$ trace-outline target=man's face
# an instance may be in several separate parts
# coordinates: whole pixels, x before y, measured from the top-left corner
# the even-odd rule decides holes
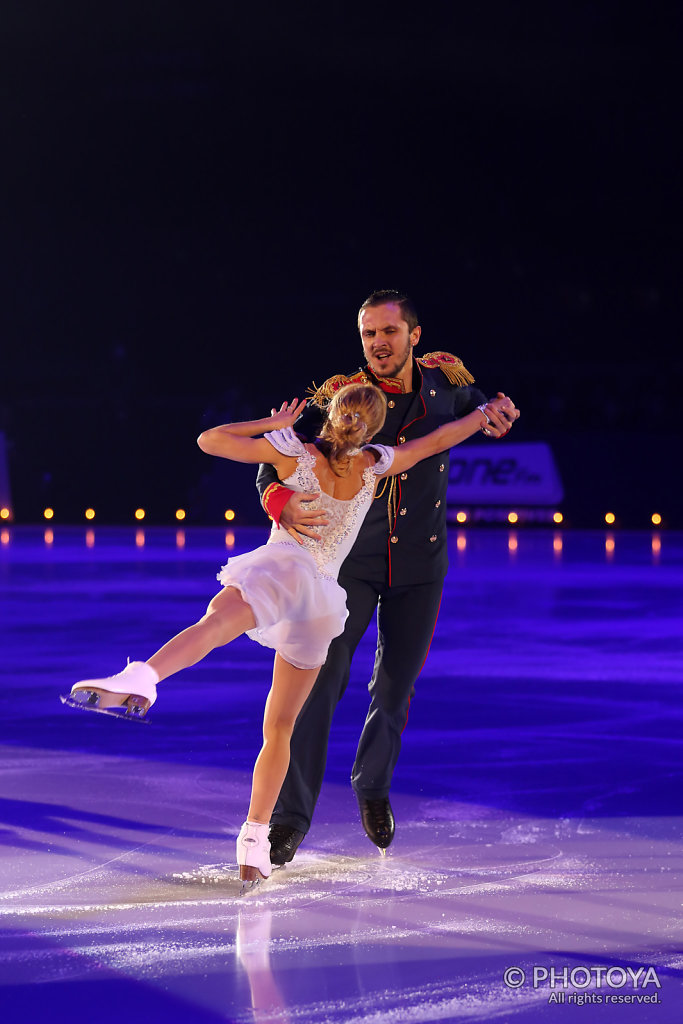
[[[364,354],[371,370],[379,377],[398,377],[406,365],[412,358],[412,349],[420,338],[420,326],[410,332],[399,305],[395,303],[387,303],[382,305],[363,309],[358,320]]]

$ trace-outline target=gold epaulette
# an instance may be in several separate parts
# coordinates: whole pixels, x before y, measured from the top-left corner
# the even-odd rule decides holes
[[[369,383],[370,381],[365,371],[361,370],[350,376],[340,374],[328,378],[321,386],[317,386],[313,381],[312,387],[308,389],[307,394],[310,395],[310,402],[322,409],[327,406],[337,391],[342,387],[348,384],[355,383]]]
[[[417,358],[416,362],[429,369],[440,368],[451,384],[461,386],[474,383],[475,379],[464,366],[461,359],[449,353],[441,351],[436,351]]]

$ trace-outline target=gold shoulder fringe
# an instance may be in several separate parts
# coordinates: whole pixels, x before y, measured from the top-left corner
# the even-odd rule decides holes
[[[436,351],[417,358],[417,362],[430,369],[439,368],[447,378],[451,384],[462,386],[474,383],[475,379],[464,366],[461,359],[449,353],[441,351]]]
[[[311,403],[323,409],[327,406],[337,391],[342,387],[351,383],[368,383],[369,378],[365,372],[361,370],[350,376],[342,374],[335,375],[329,378],[320,386],[316,385],[314,381],[312,387],[307,390]]]

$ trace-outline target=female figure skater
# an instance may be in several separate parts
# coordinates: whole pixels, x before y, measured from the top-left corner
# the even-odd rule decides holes
[[[168,642],[146,662],[133,662],[115,676],[78,682],[63,700],[71,706],[142,718],[155,701],[158,682],[202,659],[212,650],[230,642],[243,633],[276,651],[271,689],[266,702],[263,729],[264,742],[255,764],[248,816],[237,838],[237,861],[243,883],[254,882],[271,874],[269,820],[289,764],[289,742],[296,718],[312,688],[332,639],[342,633],[347,613],[344,591],[337,582],[339,567],[351,549],[380,479],[406,471],[423,459],[453,446],[481,429],[498,436],[509,428],[503,412],[515,410],[509,398],[496,398],[461,419],[445,424],[429,435],[394,448],[366,443],[382,426],[386,412],[385,395],[373,385],[353,384],[344,387],[333,397],[320,438],[315,444],[303,444],[291,428],[306,404],[295,399],[264,419],[218,426],[201,434],[197,443],[206,453],[246,463],[271,462],[286,486],[304,493],[320,493],[312,507],[322,507],[329,522],[317,539],[303,537],[302,545],[274,524],[267,543],[253,551],[230,559],[217,578],[224,588],[212,599],[204,616]]]

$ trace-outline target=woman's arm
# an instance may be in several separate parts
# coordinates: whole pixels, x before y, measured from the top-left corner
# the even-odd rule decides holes
[[[485,430],[489,436],[498,437],[506,433],[512,420],[518,418],[519,412],[508,397],[502,396],[488,402],[462,418],[443,425],[424,437],[409,442],[394,449],[394,458],[392,466],[383,476],[396,475],[409,469],[424,459],[453,447],[474,434],[479,430]]]
[[[296,399],[289,403],[284,403],[279,411],[261,419],[221,425],[203,432],[197,439],[198,446],[208,454],[244,463],[256,463],[267,462],[275,465],[290,457],[280,455],[272,445],[264,438],[255,436],[265,432],[283,429],[292,425],[306,404],[305,400],[299,403]]]
[[[303,535],[318,541],[322,538],[315,528],[328,525],[329,521],[323,509],[313,510],[308,507],[313,500],[319,496],[319,492],[313,493],[304,493],[296,492],[281,483],[273,463],[262,463],[259,468],[256,484],[264,511],[268,514],[278,527],[282,526],[298,543],[303,544]],[[294,431],[304,442],[313,440],[320,432],[324,416],[320,409],[309,403],[293,426]],[[290,475],[283,470],[283,476]]]

